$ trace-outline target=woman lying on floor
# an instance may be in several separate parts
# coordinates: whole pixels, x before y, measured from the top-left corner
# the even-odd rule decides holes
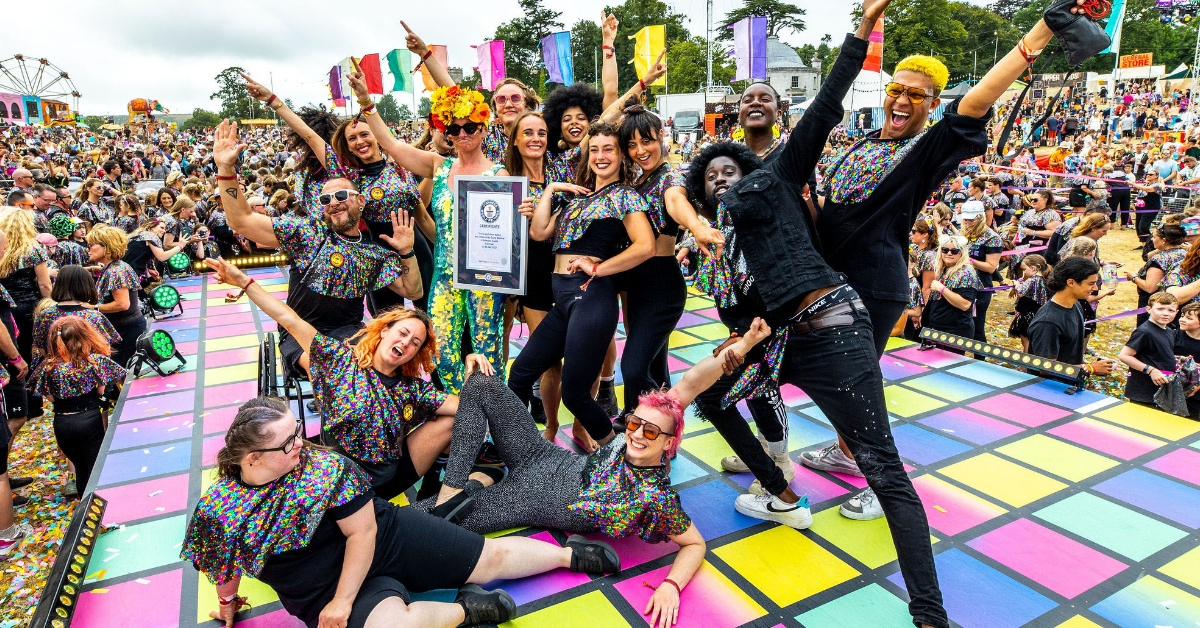
[[[500,379],[481,373],[467,377],[454,421],[450,456],[440,494],[413,507],[441,515],[474,532],[485,533],[520,526],[539,526],[575,532],[602,532],[613,537],[637,536],[650,544],[671,540],[681,547],[668,576],[656,590],[645,609],[651,626],[674,624],[678,618],[679,595],[703,561],[705,541],[682,508],[679,496],[671,487],[666,462],[675,455],[684,432],[684,410],[700,392],[712,385],[728,366],[731,371],[771,330],[758,318],[744,337],[717,356],[706,358],[689,370],[674,388],[643,393],[634,412],[627,417],[625,431],[591,454],[576,454],[543,439],[525,406]],[[489,430],[498,452],[510,472],[500,483],[485,487],[480,479],[469,479],[477,452]]]
[[[447,627],[500,623],[516,617],[513,599],[502,590],[487,592],[476,585],[499,579],[519,578],[561,568],[588,573],[615,573],[620,567],[615,551],[606,544],[572,536],[564,547],[523,537],[487,538],[411,508],[401,508],[374,496],[364,473],[352,461],[333,451],[305,443],[301,425],[282,399],[261,397],[243,404],[225,436],[225,445],[218,454],[218,480],[201,497],[189,525],[181,555],[216,584],[220,610],[209,614],[232,627],[236,612],[248,602],[237,594],[241,577],[253,577],[273,588],[286,610],[312,628]],[[409,591],[460,588],[454,603],[410,602]]]

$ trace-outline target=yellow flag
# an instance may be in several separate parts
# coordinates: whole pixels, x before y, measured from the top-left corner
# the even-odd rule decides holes
[[[640,80],[645,75],[648,69],[665,47],[665,25],[652,25],[643,28],[629,38],[635,40],[634,58],[629,62],[634,64],[636,72]],[[665,86],[665,75],[655,81],[650,85],[659,86]]]

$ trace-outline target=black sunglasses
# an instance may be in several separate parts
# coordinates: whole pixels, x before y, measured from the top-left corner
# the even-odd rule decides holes
[[[318,196],[318,200],[321,205],[326,206],[330,205],[335,202],[347,202],[355,192],[347,189],[338,190],[333,193],[324,193]]]
[[[297,419],[297,425],[296,432],[286,440],[282,445],[273,448],[257,449],[251,450],[251,453],[266,453],[279,451],[285,454],[290,454],[295,445],[302,437],[303,423]]]
[[[949,248],[943,247],[940,249],[942,254],[955,255],[961,253],[961,249],[953,248]]]
[[[672,432],[664,432],[658,426],[643,419],[632,413],[626,417],[626,430],[632,434],[641,428],[645,437],[649,440],[657,440],[660,435],[664,435],[671,436],[676,435]]]
[[[461,131],[466,131],[467,135],[472,135],[478,132],[482,125],[479,123],[470,122],[460,125],[456,123],[451,124],[446,127],[445,135],[453,137],[459,135]]]

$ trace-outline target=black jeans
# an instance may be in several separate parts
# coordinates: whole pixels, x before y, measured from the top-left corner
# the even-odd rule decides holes
[[[1161,208],[1144,208],[1136,214],[1135,227],[1139,241],[1144,242],[1150,238],[1150,230],[1153,223],[1160,213]]]
[[[683,312],[687,294],[686,284],[674,256],[655,256],[621,275],[626,293],[628,317],[625,321],[626,339],[620,363],[624,388],[624,409],[631,412],[637,405],[637,399],[643,392],[670,385],[668,361],[668,343],[670,335],[677,325]]]
[[[100,410],[94,409],[70,414],[54,413],[53,424],[54,434],[60,448],[69,460],[75,465],[76,483],[81,497],[85,492],[104,438],[105,430]]]
[[[1111,190],[1108,201],[1111,213],[1110,218],[1111,222],[1122,225],[1127,225],[1132,223],[1129,212],[1131,203],[1131,192],[1127,189],[1122,190]]]
[[[907,307],[906,302],[879,299],[863,296],[861,291],[856,288],[864,305],[868,310],[873,331],[873,342],[877,358],[882,357],[893,328],[904,313]]]
[[[994,292],[977,292],[975,304],[974,327],[973,338],[978,341],[983,342],[987,342],[986,331],[987,314]]]
[[[128,322],[122,323],[113,322],[114,329],[121,336],[121,340],[112,346],[112,359],[123,367],[127,367],[136,350],[135,346],[138,338],[147,330],[147,323],[145,318],[140,315]]]
[[[828,327],[805,334],[793,334],[789,337],[779,381],[796,385],[809,395],[844,439],[886,515],[910,599],[910,610],[915,622],[942,628],[948,627],[929,539],[930,532],[922,503],[904,469],[891,433],[878,360],[870,340],[872,333],[869,315],[856,311],[853,325]],[[734,405],[722,410],[720,400],[740,375],[725,376],[696,399],[698,407],[762,483],[763,489],[777,495],[788,487],[781,471],[773,464]]]
[[[594,439],[602,439],[612,433],[611,418],[592,396],[591,389],[600,372],[607,347],[615,332],[618,316],[617,294],[611,277],[595,277],[584,291],[579,287],[590,278],[587,274],[580,272],[572,275],[556,274],[552,276],[556,304],[539,325],[512,365],[509,377],[509,386],[522,402],[528,404],[532,395],[532,387],[544,372],[562,360],[562,402]]]

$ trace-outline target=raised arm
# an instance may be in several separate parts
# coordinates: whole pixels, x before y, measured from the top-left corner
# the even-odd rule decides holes
[[[207,259],[207,264],[213,269],[219,281],[242,289],[252,302],[288,331],[296,340],[304,352],[308,352],[317,332],[313,326],[299,317],[294,310],[267,291],[259,284],[253,281],[238,268],[219,258]]]
[[[239,143],[236,123],[224,119],[214,132],[213,159],[217,166],[217,185],[220,190],[228,224],[238,234],[269,248],[279,248],[280,244],[274,233],[271,217],[256,213],[250,207],[244,194],[239,189],[236,166],[237,155],[248,146]]]
[[[280,99],[267,88],[255,81],[245,73],[241,73],[242,78],[246,81],[246,87],[251,96],[264,103],[278,114],[282,120],[306,142],[323,167],[328,167],[326,160],[326,142],[315,132],[294,112]]]
[[[712,386],[723,373],[725,365],[731,352],[739,361],[756,345],[771,334],[771,330],[762,318],[756,318],[744,336],[724,349],[716,355],[704,358],[685,373],[682,379],[669,391],[684,407],[688,406],[700,393]]]
[[[664,59],[666,49],[664,48],[660,53],[656,60],[647,70],[643,78],[615,101],[608,105],[599,117],[606,122],[615,123],[622,113],[628,99],[643,94],[648,90],[648,86],[667,73]]]
[[[456,85],[448,72],[430,52],[429,48],[421,38],[411,30],[405,22],[401,20],[401,25],[406,31],[406,47],[424,61],[424,65],[437,85],[444,87]]]
[[[606,109],[615,102],[617,102],[619,86],[618,81],[618,68],[615,53],[615,39],[619,23],[614,14],[607,14],[602,10],[601,26],[602,30],[602,44],[603,64],[602,69],[603,107]]]
[[[431,179],[444,159],[436,153],[420,150],[396,139],[381,118],[374,110],[369,110],[366,114],[360,115],[358,123],[366,123],[379,144],[380,148],[394,159],[398,165],[426,179]],[[360,104],[371,104],[364,76],[361,72],[356,71],[348,75],[348,80]]]

